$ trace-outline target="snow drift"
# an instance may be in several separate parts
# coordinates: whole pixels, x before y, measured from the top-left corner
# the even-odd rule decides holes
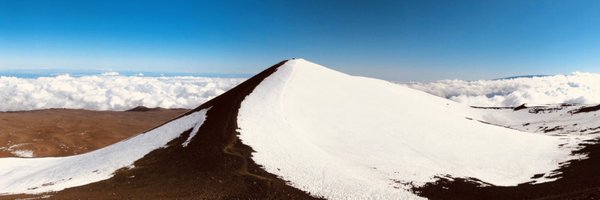
[[[0,77],[0,111],[16,111],[55,108],[63,108],[97,110],[126,110],[138,106],[172,108],[193,108],[210,99],[223,93],[244,80],[236,78],[213,78],[184,76],[162,77],[121,76],[114,72],[96,76],[73,77],[69,75],[61,75],[54,77],[42,77],[33,79],[10,77]]]
[[[445,80],[429,83],[414,83],[404,84],[410,87],[427,92],[442,97],[473,106],[515,107],[525,103],[530,104],[558,104],[562,103],[581,104],[600,104],[600,74],[575,72],[569,75],[561,75],[537,77],[527,77],[508,79],[469,81],[457,80]]]
[[[261,83],[242,103],[238,118],[241,141],[255,149],[253,159],[268,171],[290,181],[292,185],[317,195],[332,199],[343,199],[350,196],[359,199],[376,198],[380,199],[417,198],[411,193],[406,191],[408,185],[419,185],[433,180],[434,176],[472,177],[491,184],[508,186],[531,181],[541,182],[551,180],[547,178],[534,180],[530,178],[536,174],[543,174],[547,177],[551,171],[558,168],[560,162],[570,159],[570,149],[558,146],[568,142],[568,138],[527,133],[479,122],[480,112],[467,106],[402,86],[380,80],[351,76],[328,69],[301,59],[289,61]]]

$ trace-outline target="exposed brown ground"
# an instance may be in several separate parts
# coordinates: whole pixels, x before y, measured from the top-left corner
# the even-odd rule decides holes
[[[104,147],[143,132],[188,111],[184,109],[150,109],[146,111],[98,111],[63,109],[42,110],[15,112],[0,112],[0,157],[14,157],[12,151],[19,150],[32,150],[34,157],[67,156],[84,153]]]

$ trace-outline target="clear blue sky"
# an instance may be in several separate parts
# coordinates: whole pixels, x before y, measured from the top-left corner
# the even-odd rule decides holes
[[[71,1],[49,0],[30,1],[26,0],[0,0],[0,69],[37,68],[98,69],[158,71],[236,73],[254,73],[285,58],[302,57],[346,73],[396,80],[430,80],[451,78],[470,79],[496,78],[515,75],[568,73],[574,71],[600,72],[600,1],[544,0],[455,1],[399,0],[383,1],[271,0],[227,1],[137,1],[85,0]]]

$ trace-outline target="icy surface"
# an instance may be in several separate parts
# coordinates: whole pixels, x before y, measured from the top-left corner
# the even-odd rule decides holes
[[[600,74],[575,72],[569,75],[562,75],[538,77],[490,80],[469,81],[455,80],[445,80],[429,83],[417,83],[405,84],[410,87],[472,106],[518,106],[525,103],[532,104],[557,104],[564,103],[587,104],[600,104]]]
[[[575,157],[569,155],[573,149],[572,138],[522,132],[479,122],[484,116],[480,111],[458,103],[399,85],[379,80],[351,76],[328,69],[301,59],[296,59],[288,62],[267,78],[243,101],[239,112],[238,121],[241,140],[256,151],[252,155],[254,160],[268,171],[288,180],[290,184],[314,195],[334,199],[415,199],[419,197],[406,190],[409,184],[419,185],[433,180],[436,175],[449,175],[455,177],[473,177],[494,185],[508,186],[530,181],[551,181],[547,176],[549,172],[559,167],[559,163]],[[539,179],[531,180],[532,176],[542,173],[546,175]]]
[[[154,129],[147,132],[101,149],[81,155],[66,157],[32,158],[0,158],[0,194],[29,193],[36,193],[61,190],[67,188],[95,182],[110,178],[116,170],[130,166],[137,160],[154,150],[163,147],[170,141],[178,137],[184,132],[190,129],[200,122],[200,124],[204,121],[206,110],[202,110],[185,116]]]
[[[0,111],[15,111],[54,108],[65,108],[99,110],[126,110],[138,106],[172,108],[193,108],[235,86],[246,79],[230,78],[211,78],[186,76],[174,77],[155,77],[121,76],[115,72],[108,72],[102,75],[94,76],[73,77],[68,75],[62,75],[54,77],[42,77],[33,79],[10,77],[0,77]]]

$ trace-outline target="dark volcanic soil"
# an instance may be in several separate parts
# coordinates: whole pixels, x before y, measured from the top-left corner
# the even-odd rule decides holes
[[[184,109],[149,109],[143,112],[94,111],[66,109],[41,110],[14,112],[0,112],[0,157],[10,157],[14,156],[11,152],[15,150],[28,150],[33,151],[34,157],[45,157],[68,156],[84,153],[104,147],[143,132],[188,111]]]
[[[591,112],[600,110],[600,105],[598,105],[594,106],[584,107],[572,113],[575,114],[580,113]]]
[[[209,108],[206,120],[187,147],[182,147],[181,143],[186,140],[190,130],[178,138],[170,142],[167,148],[155,150],[134,163],[135,168],[128,170],[121,170],[113,177],[107,180],[69,189],[54,193],[44,194],[35,196],[52,195],[50,199],[316,199],[304,192],[289,186],[282,180],[273,175],[268,173],[250,159],[252,149],[240,142],[237,136],[237,114],[242,100],[266,77],[275,71],[284,61],[266,70],[222,95],[202,105],[193,111]]]

